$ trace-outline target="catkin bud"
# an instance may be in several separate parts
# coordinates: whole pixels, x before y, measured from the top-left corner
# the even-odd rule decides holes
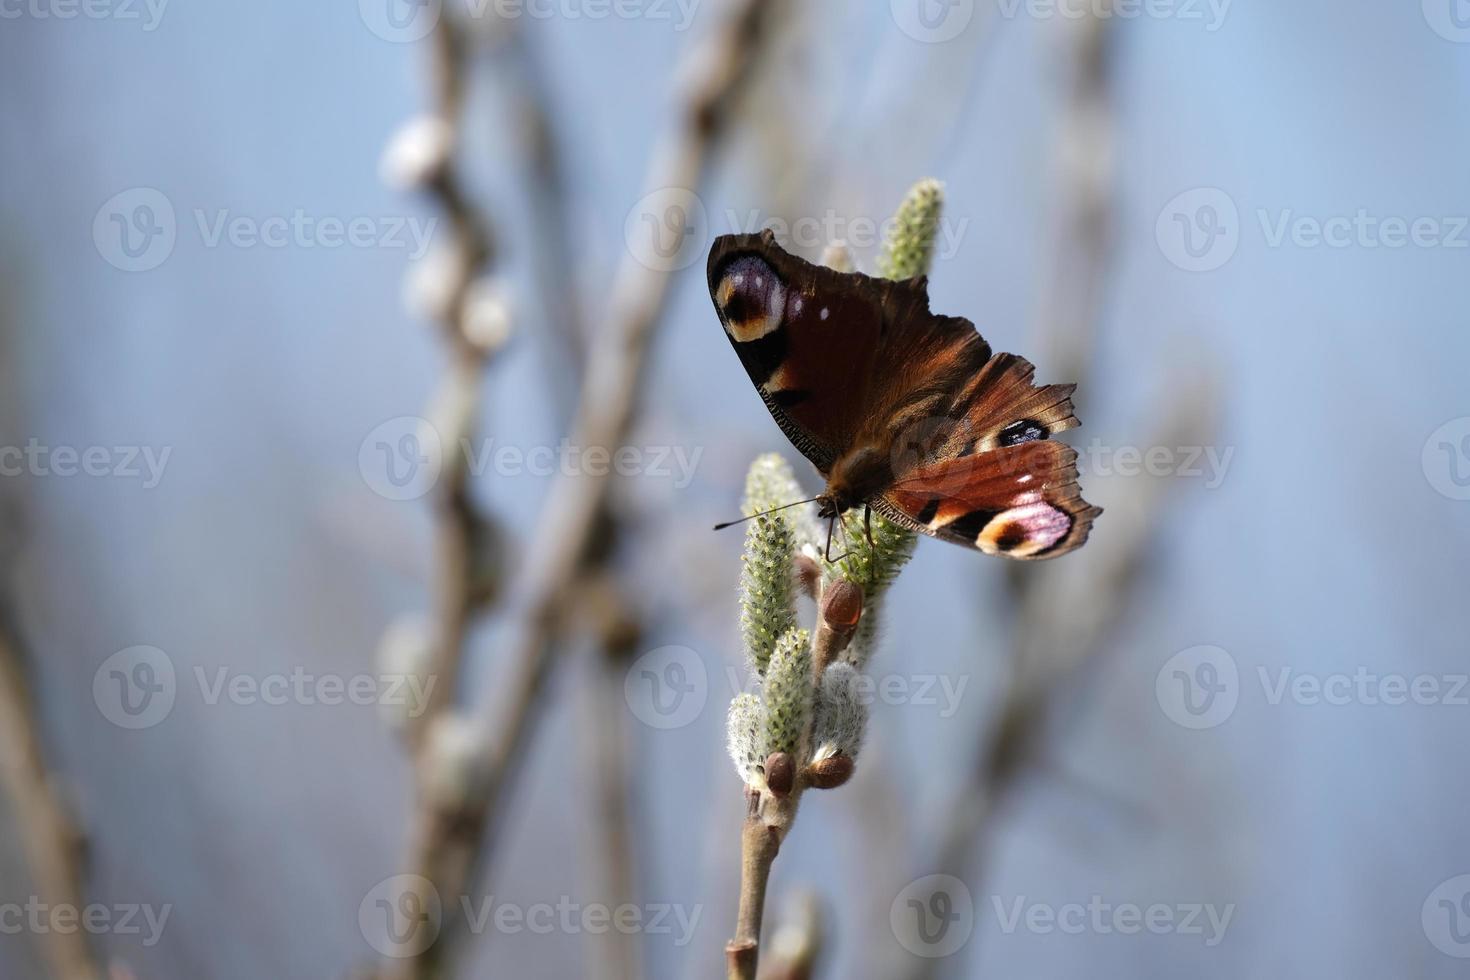
[[[831,629],[845,636],[850,636],[857,626],[862,614],[863,606],[863,590],[853,583],[844,579],[833,581],[822,593],[821,614],[823,622]]]
[[[794,787],[796,769],[792,756],[784,752],[774,752],[766,758],[764,767],[767,786],[773,795],[783,798],[789,795]]]
[[[483,353],[491,353],[503,346],[510,337],[512,330],[512,315],[505,285],[500,279],[493,277],[482,277],[469,286],[464,299],[462,330],[466,339]]]
[[[826,246],[821,257],[821,264],[826,267],[842,273],[854,272],[856,267],[851,250],[845,243],[835,242]]]
[[[833,789],[845,784],[850,778],[854,769],[853,760],[849,757],[837,754],[812,763],[806,770],[806,778],[812,787],[818,789]]]
[[[418,117],[404,124],[393,136],[384,152],[380,165],[381,176],[387,185],[400,189],[413,189],[430,184],[441,176],[449,160],[453,138],[452,129],[441,117],[431,115]]]
[[[376,660],[379,674],[392,680],[411,679],[416,681],[406,689],[422,691],[428,690],[426,683],[433,655],[432,643],[427,626],[421,618],[414,616],[401,616],[393,621],[385,631],[376,651]],[[412,698],[382,699],[381,708],[387,722],[393,727],[400,730],[406,727],[415,709],[422,710],[423,706],[416,704]]]
[[[472,719],[461,714],[451,712],[435,716],[428,729],[424,768],[421,775],[423,791],[426,797],[442,810],[452,812],[464,809],[475,801],[484,790],[487,773],[485,762],[484,736]]]
[[[440,245],[435,246],[410,266],[404,284],[404,304],[411,316],[442,321],[450,315],[455,295],[465,275],[462,253],[458,245]]]

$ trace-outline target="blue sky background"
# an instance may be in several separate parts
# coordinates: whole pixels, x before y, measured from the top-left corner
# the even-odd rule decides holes
[[[1470,869],[1463,819],[1470,804],[1459,751],[1470,732],[1467,704],[1313,704],[1269,695],[1281,676],[1400,675],[1453,685],[1468,669],[1462,617],[1470,506],[1456,481],[1470,456],[1437,448],[1469,434],[1470,45],[1438,5],[1235,0],[1218,20],[1146,15],[1114,25],[1112,231],[1078,446],[1149,447],[1171,397],[1214,379],[1220,418],[1211,448],[1232,453],[1219,481],[1173,475],[1138,592],[1091,668],[1058,690],[1040,761],[1002,805],[983,840],[971,938],[945,965],[952,976],[1459,977],[1470,946],[1434,931],[1432,892]],[[336,977],[374,955],[356,921],[363,895],[398,868],[411,788],[401,750],[373,706],[206,704],[194,674],[372,673],[377,640],[394,617],[425,608],[428,525],[424,501],[387,501],[362,476],[358,449],[380,423],[422,413],[444,364],[434,327],[404,310],[405,247],[210,246],[195,216],[432,219],[434,211],[379,180],[379,155],[398,125],[425,106],[425,46],[382,39],[354,2],[231,5],[172,0],[157,20],[38,17],[35,6],[0,21],[0,445],[169,447],[163,479],[7,475],[0,492],[21,547],[10,571],[59,768],[94,839],[93,900],[174,906],[158,945],[115,934],[102,945],[148,978]],[[702,195],[705,237],[730,230],[729,214],[883,219],[917,177],[943,179],[958,246],[932,268],[933,308],[973,319],[995,348],[1028,354],[1048,381],[1060,365],[1037,332],[1053,290],[1069,20],[985,0],[954,39],[930,44],[903,31],[903,8],[821,0],[791,19]],[[689,944],[644,936],[650,976],[717,977],[733,911],[738,785],[722,746],[729,667],[737,667],[737,534],[709,535],[710,522],[733,515],[748,459],[773,448],[799,463],[726,348],[696,263],[676,275],[634,443],[700,451],[692,482],[638,476],[618,491],[638,529],[626,571],[652,616],[648,647],[685,646],[707,668],[706,707],[676,731],[624,717],[635,746],[640,901],[700,910]],[[855,783],[808,803],[775,870],[774,897],[812,885],[832,906],[832,976],[879,977],[905,953],[887,924],[898,886],[929,872],[933,841],[1003,681],[1014,611],[998,561],[925,541],[894,591],[875,673],[965,682],[958,707],[878,703]],[[576,268],[556,271],[589,311],[603,308],[654,141],[668,130],[676,56],[717,22],[720,5],[703,0],[685,31],[671,18],[527,18],[526,37],[547,75],[567,174]],[[480,426],[497,443],[529,448],[560,439],[536,299],[526,176],[498,72],[479,75],[465,157],[500,230],[518,340],[490,370]],[[517,796],[492,891],[501,902],[605,901],[589,883],[587,798],[567,776],[587,727],[585,651],[571,651]],[[1006,930],[996,905],[1085,903],[1233,906],[1221,943],[1188,934]],[[115,652],[141,644],[165,650],[181,680],[173,713],[153,729],[121,731],[93,703],[93,674]],[[93,241],[103,203],[132,188],[156,189],[176,211],[176,245],[156,269],[124,272]],[[1176,725],[1155,686],[1173,656],[1203,645],[1221,648],[1237,668],[1234,712],[1205,730]],[[498,977],[580,976],[598,943],[584,934],[487,936],[480,961]],[[1395,247],[1355,230],[1342,247],[1272,236],[1283,220],[1353,218],[1430,220],[1433,243]],[[526,548],[549,479],[489,476],[477,490]],[[1227,238],[1191,272],[1171,217],[1225,201]],[[1088,496],[1108,506],[1095,538],[1144,491],[1145,478],[1083,471]],[[1091,547],[1045,571],[1061,606],[1094,567]],[[0,936],[5,975],[39,976],[28,937]],[[473,676],[493,693],[497,632],[477,632]],[[28,885],[5,874],[0,901],[23,901]]]

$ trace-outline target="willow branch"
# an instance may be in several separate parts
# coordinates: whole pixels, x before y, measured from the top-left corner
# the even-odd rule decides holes
[[[775,812],[767,814],[761,791],[746,789],[746,815],[742,825],[741,842],[741,882],[735,934],[726,946],[727,980],[754,980],[757,974],[760,938],[770,872],[794,808],[778,803],[773,809],[783,814],[780,820]]]
[[[762,789],[746,786],[746,813],[741,832],[741,884],[735,933],[726,946],[727,980],[755,980],[759,964],[761,928],[771,867],[795,817],[803,792],[820,781],[815,765],[795,774],[792,786]],[[863,592],[859,586],[842,578],[828,582],[821,597],[818,624],[812,639],[813,683],[819,685],[826,668],[847,650],[863,612]],[[778,781],[768,773],[770,787]]]
[[[551,667],[551,651],[560,629],[560,613],[583,568],[585,557],[594,542],[611,485],[608,474],[561,475],[552,488],[536,532],[529,539],[535,543],[511,604],[512,620],[504,653],[509,676],[500,688],[505,695],[480,709],[477,720],[485,742],[484,778],[476,797],[450,816],[420,808],[413,837],[414,869],[434,883],[446,901],[457,903],[481,877],[496,838],[506,796],[517,774]],[[571,441],[578,445],[614,448],[624,443],[633,423],[651,336],[665,304],[672,275],[648,268],[627,254],[615,277],[606,328],[598,333],[583,384]],[[733,107],[760,47],[772,0],[737,0],[731,19],[719,30],[710,48],[702,53],[672,141],[655,160],[648,186],[694,188],[702,185],[714,147],[727,128]],[[434,946],[399,965],[400,977],[441,977],[463,939],[465,923],[452,916]]]
[[[485,363],[492,350],[475,337],[470,321],[470,292],[477,278],[495,258],[496,248],[490,223],[468,198],[453,151],[461,140],[470,39],[454,17],[441,17],[433,35],[433,74],[437,116],[446,133],[444,157],[426,176],[426,186],[447,217],[450,233],[446,289],[440,312],[451,360],[435,402],[434,420],[445,452],[434,502],[433,652],[427,675],[436,678],[423,711],[408,730],[415,745],[422,749],[424,732],[455,700],[468,630],[483,599],[475,574],[476,554],[489,527],[469,498],[469,460],[460,447],[473,436]]]

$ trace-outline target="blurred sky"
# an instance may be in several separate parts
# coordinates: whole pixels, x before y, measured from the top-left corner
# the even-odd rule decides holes
[[[948,965],[956,976],[1460,977],[1470,946],[1435,932],[1431,891],[1470,869],[1463,819],[1470,802],[1455,749],[1470,737],[1470,705],[1271,702],[1279,677],[1366,673],[1452,680],[1467,670],[1458,607],[1470,565],[1470,440],[1470,229],[1470,34],[1437,3],[1236,2],[1117,21],[1113,35],[1113,223],[1095,354],[1074,446],[1148,447],[1171,400],[1213,377],[1221,408],[1213,450],[1232,454],[1218,481],[1174,475],[1139,594],[1090,671],[1061,693],[1044,760],[1003,806],[984,841],[987,875],[973,881],[974,936]],[[37,670],[48,737],[93,841],[93,900],[174,906],[158,945],[117,934],[102,941],[146,978],[336,977],[374,955],[357,924],[362,896],[398,868],[411,788],[401,750],[373,706],[208,704],[194,674],[373,673],[377,639],[394,618],[426,607],[427,523],[424,500],[385,500],[363,475],[358,450],[380,424],[422,412],[444,365],[436,331],[401,302],[412,246],[211,245],[208,231],[222,217],[429,222],[436,213],[380,181],[381,148],[426,99],[426,48],[379,37],[372,2],[208,4],[174,0],[157,19],[39,17],[61,4],[0,7],[0,444],[169,448],[162,478],[7,475],[0,492],[22,545],[10,575]],[[919,176],[943,179],[956,247],[935,259],[933,308],[973,319],[995,348],[1030,355],[1044,380],[1062,381],[1035,330],[1052,289],[1069,22],[1035,5],[979,0],[956,38],[926,42],[903,5],[808,2],[791,18],[702,197],[706,236],[731,230],[729,215],[882,220]],[[701,452],[691,482],[641,475],[619,489],[637,529],[627,565],[655,623],[648,647],[687,646],[707,668],[707,704],[684,728],[658,731],[633,717],[641,899],[701,910],[691,942],[645,936],[650,976],[717,977],[732,918],[739,785],[724,755],[724,713],[735,668],[738,532],[711,536],[707,524],[734,515],[745,465],[771,448],[798,462],[728,350],[706,296],[701,259],[677,274],[634,443]],[[877,976],[901,950],[887,926],[891,892],[861,888],[871,862],[927,875],[934,836],[997,695],[1012,614],[999,562],[927,540],[895,588],[876,672],[966,682],[958,706],[879,703],[855,784],[808,803],[775,870],[773,897],[810,883],[833,904],[835,976]],[[654,141],[668,130],[677,55],[717,22],[720,5],[702,0],[685,31],[676,4],[664,16],[527,18],[526,37],[549,82],[570,191],[575,268],[552,270],[599,320]],[[494,65],[479,74],[465,156],[501,234],[519,337],[489,373],[482,432],[501,446],[556,445],[555,364],[540,343],[524,160]],[[504,902],[589,901],[586,802],[574,792],[585,671],[563,674],[518,795],[492,891]],[[1222,942],[1184,934],[1006,930],[996,905],[1085,903],[1234,905]],[[93,675],[109,656],[139,644],[165,650],[181,680],[172,714],[148,730],[120,730],[93,703]],[[1174,722],[1155,683],[1172,656],[1204,644],[1221,648],[1237,669],[1234,712],[1199,731]],[[589,937],[519,933],[487,939],[480,962],[500,977],[580,976]],[[106,241],[110,213],[133,215],[139,187],[159,193],[175,213],[176,242],[160,265],[135,273]],[[490,475],[479,490],[526,548],[550,479]],[[1125,509],[1144,479],[1083,470],[1089,498]],[[27,937],[0,936],[0,975],[39,976]],[[1357,218],[1341,248],[1314,241],[1297,219]],[[1383,219],[1426,220],[1422,244],[1384,245]],[[896,792],[902,831],[875,838],[864,822]],[[475,677],[494,688],[494,626],[478,635]],[[29,887],[4,864],[0,901],[22,901]],[[1089,548],[1044,573],[1087,577]]]

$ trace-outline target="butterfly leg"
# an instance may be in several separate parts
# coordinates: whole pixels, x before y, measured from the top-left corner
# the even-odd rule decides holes
[[[864,506],[864,526],[866,541],[871,552],[876,549],[872,534],[871,521],[871,507],[866,504]]]
[[[834,559],[830,554],[833,537],[834,526],[841,526],[844,545],[847,548],[847,535],[845,521],[838,525],[839,515],[835,514],[829,518],[829,526],[828,537],[824,557],[829,564],[839,562],[848,557],[851,553],[850,547]]]

